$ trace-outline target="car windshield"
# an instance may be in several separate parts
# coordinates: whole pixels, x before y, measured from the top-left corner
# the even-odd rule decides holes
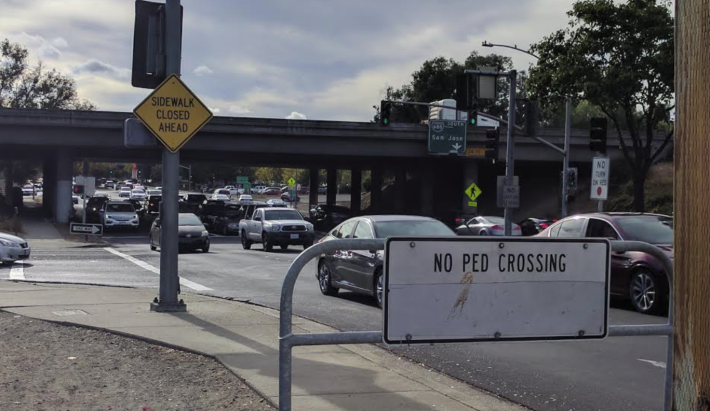
[[[270,210],[265,213],[265,220],[302,220],[301,214],[297,211],[293,210]]]
[[[217,194],[225,195],[229,195],[231,194],[229,190],[218,190]]]
[[[123,187],[119,190],[124,191],[130,191],[132,190],[128,187]]]
[[[386,238],[392,236],[447,236],[454,235],[453,231],[439,221],[425,221],[406,220],[402,221],[392,221],[376,222],[375,225],[378,238]]]
[[[626,240],[632,240],[645,242],[653,244],[673,244],[673,218],[666,216],[640,215],[638,216],[626,216],[614,219],[627,236]]]
[[[197,216],[193,214],[179,214],[179,226],[202,226],[203,224]]]
[[[107,207],[107,211],[112,212],[135,212],[135,209],[133,205],[129,203],[125,203],[123,204],[108,204]]]

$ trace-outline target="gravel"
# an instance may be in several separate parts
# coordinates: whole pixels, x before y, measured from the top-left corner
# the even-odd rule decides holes
[[[233,410],[258,411],[275,409],[236,376],[213,359],[99,331],[60,325],[32,319],[0,311],[0,408],[4,411],[50,411],[111,410],[150,411],[177,410],[184,411]]]

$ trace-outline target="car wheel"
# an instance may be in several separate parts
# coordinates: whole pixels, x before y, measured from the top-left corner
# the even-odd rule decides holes
[[[280,246],[281,250],[286,251],[288,248],[288,244],[285,244]]]
[[[485,230],[481,230],[478,235],[480,236],[484,236],[488,235],[486,231]]]
[[[150,240],[150,247],[151,251],[156,251],[157,249],[158,248],[154,245],[153,238],[151,235]]]
[[[272,243],[268,241],[268,236],[267,238],[266,233],[262,233],[262,240],[263,250],[267,252],[271,252],[273,249],[273,245]]]
[[[204,253],[208,253],[210,248],[210,244],[209,242],[203,247],[202,247],[201,251]]]
[[[332,286],[331,281],[331,275],[330,270],[324,260],[319,265],[318,277],[319,287],[322,294],[330,296],[334,296],[338,293],[339,289]]]
[[[383,308],[384,286],[384,282],[382,272],[383,271],[379,270],[375,273],[374,282],[375,299],[379,308]]]
[[[252,242],[253,241],[248,240],[246,234],[247,233],[243,230],[241,233],[241,241],[243,248],[243,249],[248,250],[251,248]]]
[[[629,290],[631,302],[635,310],[641,313],[648,314],[658,314],[663,310],[664,299],[656,277],[648,269],[639,269],[632,274]]]

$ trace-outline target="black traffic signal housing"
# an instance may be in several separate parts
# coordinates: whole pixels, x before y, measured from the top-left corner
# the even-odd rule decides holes
[[[485,147],[486,151],[485,154],[485,158],[488,159],[497,160],[499,155],[499,134],[500,132],[498,128],[486,130],[486,138]]]
[[[606,154],[607,142],[607,129],[608,125],[606,117],[595,117],[590,119],[590,141],[589,146],[591,151]]]
[[[382,100],[380,107],[380,113],[379,122],[381,126],[389,126],[391,121],[392,103],[388,101]]]
[[[527,100],[525,103],[524,128],[524,136],[536,136],[537,134],[539,123],[539,104],[535,101]]]
[[[472,111],[469,111],[467,116],[468,118],[468,126],[471,127],[477,127],[478,113],[477,109]]]
[[[468,74],[460,73],[456,75],[456,91],[455,95],[456,103],[456,109],[460,111],[466,111],[471,108],[470,87],[470,77]]]

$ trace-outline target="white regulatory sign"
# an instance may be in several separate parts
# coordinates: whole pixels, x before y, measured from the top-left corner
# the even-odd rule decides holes
[[[608,192],[608,186],[610,167],[610,160],[606,157],[593,157],[593,163],[591,181],[591,193],[590,198],[594,200],[607,200]]]
[[[386,242],[384,313],[384,343],[396,344],[528,340],[598,339],[606,337],[608,326],[610,243],[604,239],[511,239],[436,237],[391,237]]]

